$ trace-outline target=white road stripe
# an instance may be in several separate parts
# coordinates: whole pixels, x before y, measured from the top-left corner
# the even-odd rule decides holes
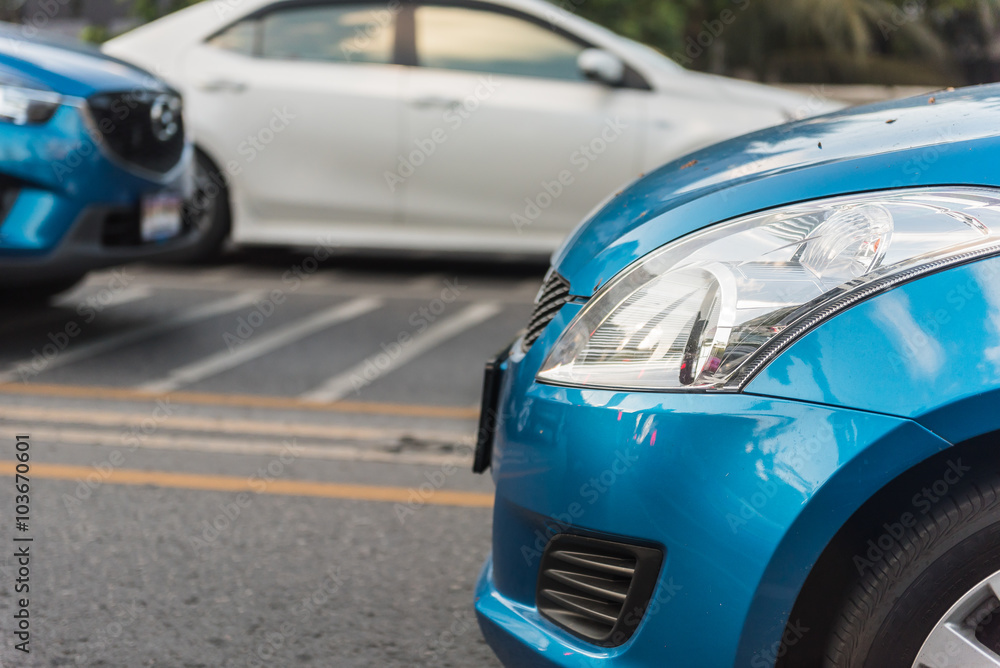
[[[133,428],[141,428],[143,435],[148,430],[182,432],[195,432],[220,437],[263,438],[267,437],[303,439],[313,441],[396,444],[402,441],[470,446],[474,444],[474,435],[466,432],[391,428],[323,423],[282,422],[170,414],[166,412],[169,402],[154,417],[147,413],[108,411],[9,405],[0,406],[0,416],[6,423],[10,421],[38,426],[54,424],[107,430],[111,428],[122,430],[120,433],[132,434]]]
[[[167,393],[231,369],[325,329],[372,312],[382,306],[382,301],[374,298],[360,298],[321,311],[266,334],[259,334],[234,350],[227,349],[173,370],[164,378],[146,383],[136,388],[142,391],[154,393]]]
[[[294,456],[308,459],[387,463],[438,466],[450,465],[461,467],[471,463],[471,455],[442,454],[410,452],[397,452],[375,449],[370,446],[326,445],[299,444],[291,440],[280,442],[253,442],[243,438],[225,438],[195,437],[167,434],[153,434],[127,440],[128,448],[242,455],[278,456],[292,451]],[[31,432],[33,440],[55,444],[123,447],[123,435],[121,431],[39,427],[36,423],[10,423],[10,429]]]
[[[400,353],[390,358],[389,364],[377,367],[380,378],[392,372],[440,344],[497,315],[502,309],[500,305],[493,303],[485,303],[470,306],[452,317],[441,321],[410,341],[407,345],[401,346]],[[317,388],[304,394],[300,398],[305,401],[327,403],[340,400],[356,390],[359,379],[365,379],[365,373],[373,363],[369,358],[352,368],[336,376]]]
[[[0,323],[0,331],[16,328],[24,330],[39,324],[47,322],[55,323],[67,316],[66,309],[72,310],[76,315],[76,308],[86,303],[88,297],[98,296],[94,294],[88,294],[87,288],[80,288],[56,299],[49,305]],[[107,302],[101,302],[102,308],[109,308],[146,299],[154,294],[152,288],[145,286],[132,286],[112,295]]]
[[[38,368],[32,366],[34,360],[29,358],[13,363],[4,372],[0,373],[0,382],[13,382],[22,378],[19,369],[23,369],[25,375],[29,378],[37,374],[116,350],[128,345],[241,308],[247,307],[263,297],[263,292],[244,292],[236,295],[191,308],[176,315],[142,327],[117,333],[75,346],[71,344],[63,351],[48,359],[43,359]]]
[[[88,290],[85,286],[82,290],[72,292],[56,299],[54,305],[61,307],[75,307],[86,302],[91,298],[97,299],[99,304],[104,308],[122,305],[145,299],[153,295],[153,291],[149,286],[135,285],[123,289],[117,292],[105,289]],[[100,301],[101,292],[108,292],[108,301]],[[96,289],[101,286],[92,286]]]

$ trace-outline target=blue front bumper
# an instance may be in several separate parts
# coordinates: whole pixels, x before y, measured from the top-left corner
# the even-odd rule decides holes
[[[183,257],[196,242],[196,231],[190,229],[179,237],[163,243],[118,245],[106,243],[105,227],[131,216],[137,225],[140,199],[145,195],[166,192],[189,198],[192,187],[192,149],[188,149],[178,164],[167,173],[158,174],[130,166],[111,155],[92,138],[98,132],[87,126],[81,104],[64,104],[46,124],[24,126],[0,125],[3,146],[0,150],[0,195],[4,195],[0,208],[0,276],[4,283],[31,282],[79,275],[90,269],[150,258]]]
[[[790,610],[812,564],[853,511],[889,480],[948,444],[913,421],[878,414],[753,395],[752,383],[746,394],[659,394],[570,389],[539,384],[533,380],[544,354],[580,307],[568,304],[528,354],[515,352],[505,364],[492,466],[496,485],[493,554],[479,581],[476,606],[484,636],[507,666],[770,666],[781,651]],[[581,640],[541,617],[534,602],[540,557],[550,537],[561,532],[661,546],[666,555],[656,591],[635,635],[623,646],[605,649]]]

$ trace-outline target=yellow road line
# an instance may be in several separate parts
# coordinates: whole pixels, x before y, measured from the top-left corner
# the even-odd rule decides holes
[[[408,503],[412,501],[427,505],[473,508],[490,508],[494,502],[491,494],[445,490],[434,491],[424,496],[415,490],[404,488],[292,480],[272,480],[261,490],[262,481],[257,481],[253,487],[247,478],[157,471],[145,471],[126,469],[116,469],[101,480],[107,484],[142,486],[147,485],[156,487],[208,491],[247,492],[275,495],[396,503]],[[82,480],[94,475],[101,475],[92,467],[57,464],[31,463],[29,479]],[[0,474],[13,475],[18,463],[14,461],[0,461]]]
[[[0,383],[0,393],[63,398],[110,400],[137,402],[146,402],[161,399],[183,404],[251,408],[277,409],[416,417],[468,420],[478,417],[478,409],[473,407],[424,406],[419,405],[340,401],[331,403],[316,403],[295,398],[251,395],[230,395],[188,392],[156,393],[126,388],[119,388],[23,383]]]

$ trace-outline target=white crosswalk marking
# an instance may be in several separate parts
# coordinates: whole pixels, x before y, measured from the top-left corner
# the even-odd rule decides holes
[[[0,382],[26,381],[40,373],[97,356],[216,316],[249,306],[264,296],[263,292],[245,292],[191,308],[152,324],[109,335],[92,341],[74,346],[71,342],[66,349],[50,357],[28,358],[12,364],[0,374]]]
[[[441,321],[422,334],[410,340],[408,344],[401,346],[398,354],[390,357],[389,363],[378,367],[379,377],[383,377],[444,342],[497,315],[503,309],[496,303],[485,303],[471,306],[452,317]],[[317,388],[302,395],[301,399],[312,402],[327,403],[340,400],[357,390],[360,381],[365,378],[365,372],[370,369],[372,362],[366,359],[350,369],[336,376]]]
[[[321,311],[266,334],[259,334],[233,350],[226,349],[209,356],[173,370],[164,378],[143,384],[138,389],[149,392],[160,393],[170,392],[233,368],[337,324],[359,317],[380,308],[383,302],[373,298],[360,298]]]

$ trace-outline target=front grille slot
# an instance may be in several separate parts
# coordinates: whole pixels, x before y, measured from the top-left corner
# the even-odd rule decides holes
[[[180,97],[176,93],[160,91],[132,91],[96,94],[88,99],[88,106],[96,128],[110,152],[127,163],[158,173],[166,173],[179,163],[185,147],[185,140]]]
[[[662,552],[657,549],[560,533],[550,541],[542,560],[535,601],[542,616],[575,635],[600,646],[611,647],[621,645],[631,637],[640,622],[654,590],[662,561]]]
[[[544,330],[551,322],[559,311],[570,299],[570,283],[552,268],[547,275],[535,302],[535,307],[523,339],[523,346],[526,351],[538,340]]]

